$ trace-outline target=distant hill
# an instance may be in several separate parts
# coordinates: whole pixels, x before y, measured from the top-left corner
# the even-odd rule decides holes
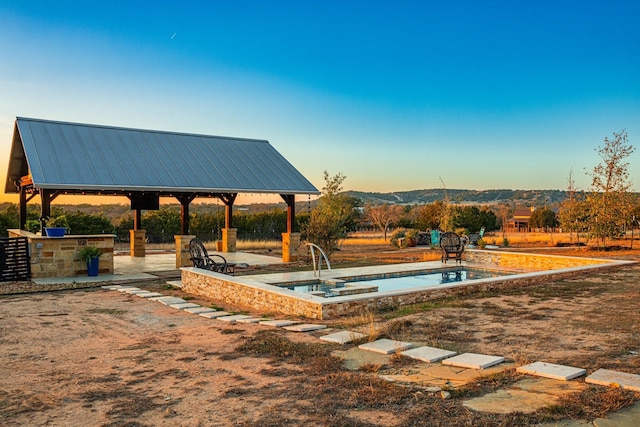
[[[406,191],[385,193],[350,191],[345,191],[350,196],[358,198],[366,203],[379,204],[388,203],[408,205],[432,203],[439,200],[444,200],[447,194],[452,203],[463,204],[480,204],[487,205],[507,202],[525,206],[533,206],[552,205],[562,202],[567,196],[567,191],[561,190],[510,190],[504,189],[488,190],[432,189]]]

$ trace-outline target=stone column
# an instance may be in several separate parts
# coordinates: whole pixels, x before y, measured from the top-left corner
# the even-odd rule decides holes
[[[176,268],[186,267],[194,265],[190,258],[189,244],[192,239],[196,237],[195,235],[176,235],[174,236],[176,247]]]
[[[145,257],[146,230],[130,230],[130,255],[133,257]]]
[[[237,229],[233,228],[222,228],[222,252],[236,252],[236,243]]]
[[[298,261],[299,257],[300,237],[301,237],[300,233],[282,233],[282,256],[283,262],[289,262]]]

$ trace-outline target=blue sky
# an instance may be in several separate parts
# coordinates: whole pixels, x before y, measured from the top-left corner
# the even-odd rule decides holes
[[[320,189],[324,170],[346,175],[345,189],[385,192],[440,187],[471,189],[565,189],[570,169],[579,188],[588,189],[591,179],[584,173],[600,162],[595,150],[608,135],[625,128],[634,147],[640,142],[640,1],[435,2],[425,1],[268,1],[152,2],[0,1],[0,154],[0,170],[6,171],[15,116],[165,130],[266,139]],[[632,181],[637,176],[639,152],[630,159]]]

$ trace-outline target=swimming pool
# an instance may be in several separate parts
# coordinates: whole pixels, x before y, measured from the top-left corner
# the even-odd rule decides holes
[[[286,288],[297,292],[308,293],[316,296],[331,297],[376,292],[394,291],[418,288],[428,288],[448,283],[461,282],[477,279],[483,279],[516,274],[514,272],[462,267],[453,269],[449,268],[436,271],[406,272],[402,274],[384,274],[376,276],[346,277],[342,280],[318,280],[311,283],[301,283],[285,286]]]
[[[419,303],[462,293],[481,292],[540,284],[547,281],[587,274],[595,269],[616,269],[633,261],[605,259],[488,250],[468,249],[462,267],[466,269],[466,273],[460,272],[460,282],[453,266],[446,266],[439,261],[429,261],[323,270],[319,280],[315,271],[289,271],[241,276],[230,276],[191,267],[182,267],[182,285],[185,292],[210,298],[225,304],[237,304],[270,313],[276,312],[313,319],[327,319],[356,313],[365,310],[377,310]],[[422,282],[418,279],[411,279],[407,288],[379,291],[375,279],[394,279],[400,277],[415,276],[422,274],[438,273],[440,283]],[[290,286],[304,286],[325,285],[338,296],[325,297],[326,291],[310,289],[307,293],[291,290]],[[505,270],[513,274],[482,278],[472,273],[477,269],[484,273]],[[442,282],[444,271],[449,272]]]

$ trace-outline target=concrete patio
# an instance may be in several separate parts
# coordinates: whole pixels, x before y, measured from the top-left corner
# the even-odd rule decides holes
[[[114,274],[102,274],[93,277],[83,276],[43,278],[33,279],[34,283],[39,284],[62,283],[123,282],[166,279],[175,280],[180,278],[180,270],[176,268],[176,253],[165,252],[161,253],[149,253],[144,257],[132,257],[128,255],[114,255]],[[252,266],[260,266],[284,263],[280,257],[260,255],[245,252],[225,253],[211,252],[223,256],[230,263],[243,263]]]

